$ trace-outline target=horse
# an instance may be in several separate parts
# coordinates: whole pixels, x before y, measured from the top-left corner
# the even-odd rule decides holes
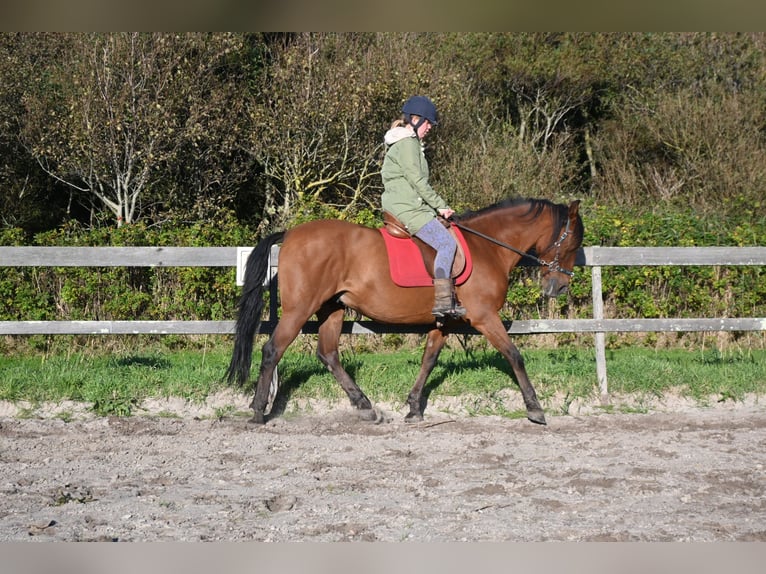
[[[318,326],[317,357],[334,376],[355,408],[372,411],[372,403],[340,363],[339,340],[346,309],[351,309],[372,320],[388,324],[429,326],[419,372],[407,399],[407,422],[422,421],[427,399],[422,391],[451,330],[462,321],[479,331],[507,361],[524,400],[529,421],[546,425],[545,414],[526,372],[522,356],[510,338],[498,313],[506,300],[510,273],[523,257],[531,257],[541,265],[540,280],[543,294],[551,298],[566,294],[572,276],[577,252],[582,242],[584,230],[577,199],[567,206],[542,199],[507,199],[476,211],[453,216],[449,223],[462,230],[474,265],[470,277],[456,288],[457,297],[467,313],[462,318],[438,321],[430,314],[434,298],[434,287],[399,287],[388,274],[388,256],[380,229],[339,220],[314,220],[270,235],[258,243],[247,259],[242,293],[238,302],[233,351],[225,379],[243,385],[249,380],[254,340],[259,327],[264,304],[263,293],[271,246],[281,243],[278,265],[278,283],[282,315],[262,349],[262,357],[252,403],[252,423],[264,424],[273,372],[288,346],[295,340],[305,323],[315,314]]]

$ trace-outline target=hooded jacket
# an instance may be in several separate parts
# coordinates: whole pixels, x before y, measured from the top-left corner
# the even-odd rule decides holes
[[[421,144],[411,127],[400,126],[390,129],[385,135],[384,139],[387,149],[381,171],[384,190],[381,198],[382,208],[397,217],[407,228],[413,234],[437,215],[439,209],[446,209],[449,204],[429,185],[429,168]]]

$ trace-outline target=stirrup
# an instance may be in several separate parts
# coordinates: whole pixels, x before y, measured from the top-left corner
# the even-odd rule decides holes
[[[432,309],[432,315],[438,319],[442,319],[446,318],[453,319],[458,319],[463,317],[467,314],[465,308],[458,306],[453,306],[452,308],[446,309],[440,308],[436,308]]]

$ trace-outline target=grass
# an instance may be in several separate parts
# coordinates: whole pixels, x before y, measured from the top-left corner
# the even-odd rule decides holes
[[[34,403],[70,401],[85,403],[99,416],[127,416],[135,413],[144,399],[176,397],[201,402],[207,397],[226,388],[222,380],[228,364],[231,348],[221,346],[203,351],[154,348],[110,354],[91,351],[50,356],[32,355],[2,357],[0,364],[0,400]],[[618,395],[634,394],[649,397],[662,397],[671,393],[693,399],[703,404],[710,401],[738,401],[751,394],[766,394],[766,350],[656,350],[641,348],[607,350],[609,392]],[[505,407],[505,397],[518,392],[504,360],[493,349],[445,348],[425,388],[430,397],[465,397],[469,414],[497,414],[512,418],[524,416],[523,411]],[[567,348],[522,350],[527,370],[544,406],[556,396],[559,414],[567,414],[573,401],[595,399],[598,395],[593,349]],[[420,367],[421,349],[410,349],[380,353],[343,351],[343,364],[373,402],[403,404]],[[345,400],[345,395],[328,371],[319,362],[308,345],[288,351],[279,366],[281,399],[288,402],[294,399]],[[234,407],[219,407],[216,417],[229,416]],[[253,371],[257,371],[259,356],[256,352]],[[66,420],[72,415],[64,413],[60,417]]]
[[[736,349],[724,352],[717,350],[688,351],[678,350],[653,351],[646,349],[632,349],[612,352],[607,352],[607,367],[609,371],[610,391],[624,393],[645,393],[660,396],[672,390],[683,396],[701,400],[716,396],[721,400],[740,400],[747,394],[763,394],[766,390],[766,351]]]

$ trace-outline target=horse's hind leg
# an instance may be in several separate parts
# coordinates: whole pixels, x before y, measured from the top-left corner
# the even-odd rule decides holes
[[[317,356],[333,375],[348,396],[352,405],[358,409],[372,409],[371,402],[352,378],[345,370],[341,364],[338,347],[344,316],[344,308],[336,304],[326,304],[316,313],[320,324],[318,331],[319,336],[317,350]]]
[[[259,374],[256,384],[255,394],[250,406],[253,410],[254,414],[250,422],[257,424],[262,424],[266,421],[264,413],[268,402],[269,392],[274,370],[281,359],[286,349],[297,336],[305,321],[296,321],[284,316],[277,325],[272,335],[262,349],[262,356]]]
[[[410,408],[409,412],[404,419],[408,422],[419,421],[423,420],[423,415],[426,405],[426,400],[423,394],[424,386],[437,361],[439,355],[446,341],[446,335],[439,329],[433,329],[428,335],[419,373],[415,383],[408,396],[407,402]]]

